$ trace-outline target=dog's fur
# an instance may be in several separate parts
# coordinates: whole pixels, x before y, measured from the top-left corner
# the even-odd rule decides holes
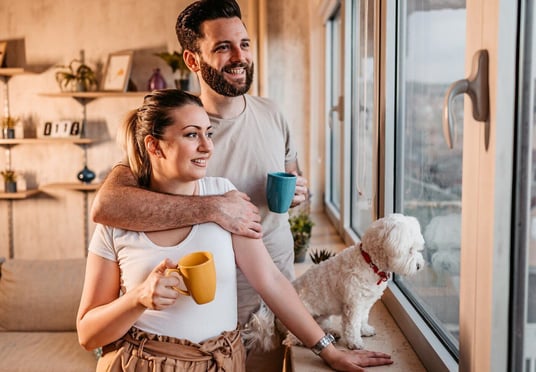
[[[341,316],[342,331],[340,334],[341,340],[349,349],[363,349],[362,336],[373,336],[376,330],[368,322],[369,312],[373,305],[381,296],[387,285],[387,280],[392,272],[402,275],[411,275],[423,268],[425,262],[421,252],[425,246],[418,219],[400,214],[393,214],[372,222],[363,236],[361,244],[349,247],[333,257],[313,266],[292,283],[307,309],[322,327],[331,315]],[[253,315],[243,331],[243,338],[248,349],[272,350],[277,342],[281,342],[277,337],[275,317],[263,302],[260,309]],[[300,343],[293,335],[289,334],[285,343],[290,344]],[[370,257],[370,263],[364,258],[367,253]],[[280,331],[284,332],[284,327],[278,324]],[[334,332],[331,328],[326,331]]]

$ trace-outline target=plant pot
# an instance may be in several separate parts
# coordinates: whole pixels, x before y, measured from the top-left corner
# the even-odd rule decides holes
[[[8,139],[14,139],[15,137],[15,129],[13,128],[3,128],[2,134],[3,132],[3,138]]]
[[[296,263],[300,263],[304,262],[308,251],[309,245],[309,241],[303,242],[296,242],[295,240],[294,247],[294,262]]]
[[[17,185],[16,181],[6,181],[4,185],[4,189],[6,193],[16,193],[17,191]]]

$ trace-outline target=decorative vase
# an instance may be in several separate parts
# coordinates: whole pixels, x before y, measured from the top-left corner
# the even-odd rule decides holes
[[[77,178],[82,182],[88,184],[92,182],[95,178],[95,173],[88,168],[86,164],[83,169],[78,173]]]
[[[17,185],[16,181],[6,181],[4,185],[5,192],[8,193],[16,193],[17,191]]]
[[[148,81],[148,86],[147,84],[148,91],[151,91],[159,89],[165,89],[167,85],[163,77],[160,72],[160,68],[153,69],[153,73]]]

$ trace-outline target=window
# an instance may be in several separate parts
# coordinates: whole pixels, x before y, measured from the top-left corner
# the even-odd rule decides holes
[[[426,244],[424,253],[428,264],[424,271],[411,278],[395,277],[395,281],[454,354],[458,353],[459,311],[459,284],[460,266],[463,106],[461,98],[457,103],[455,132],[453,149],[447,148],[442,129],[442,115],[444,95],[452,82],[464,76],[465,50],[465,1],[451,2],[445,9],[436,0],[400,2],[396,12],[396,82],[394,102],[395,111],[395,150],[394,211],[417,217],[420,222]]]
[[[375,162],[375,136],[377,132],[373,122],[375,109],[374,102],[374,0],[362,0],[353,3],[352,16],[352,39],[351,43],[352,47],[351,59],[352,63],[351,126],[351,164],[350,169],[351,179],[350,198],[351,202],[350,221],[351,229],[356,235],[361,236],[368,225],[372,222],[373,204],[376,194],[373,187],[377,183],[373,181],[376,174],[373,167]]]
[[[327,173],[327,204],[332,207],[333,212],[336,216],[340,213],[342,192],[341,180],[342,174],[342,131],[343,127],[341,97],[343,96],[342,75],[342,32],[341,9],[339,5],[327,24],[328,34],[328,62],[329,70],[328,107],[329,111],[328,118],[327,150],[329,167]]]

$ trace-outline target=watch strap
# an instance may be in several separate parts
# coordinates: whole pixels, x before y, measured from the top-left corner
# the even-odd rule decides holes
[[[324,348],[325,348],[335,341],[335,340],[334,336],[329,333],[327,333],[310,349],[317,355],[319,355]]]

